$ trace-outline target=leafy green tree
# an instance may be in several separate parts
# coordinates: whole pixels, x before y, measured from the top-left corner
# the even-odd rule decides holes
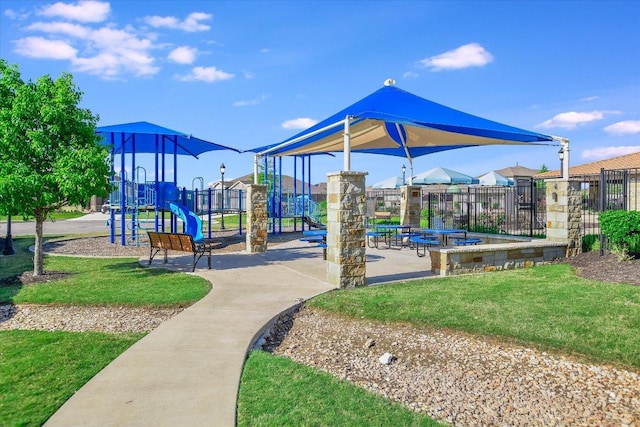
[[[548,166],[547,168],[546,164],[542,164],[539,170],[539,173],[544,173],[549,171]]]
[[[100,144],[100,138],[95,132],[98,119],[89,109],[78,108],[82,93],[76,87],[70,74],[64,72],[55,82],[48,74],[34,81],[23,82],[18,67],[0,59],[0,213],[35,217],[35,228],[34,275],[43,275],[42,250],[43,224],[52,212],[68,205],[85,204],[93,195],[105,197],[109,188],[108,148]]]

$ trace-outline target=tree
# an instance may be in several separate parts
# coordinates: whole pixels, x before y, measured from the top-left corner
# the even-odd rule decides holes
[[[542,164],[539,170],[539,173],[544,173],[549,171],[548,166],[547,168],[546,164]]]
[[[76,87],[70,74],[64,72],[55,82],[48,74],[34,81],[23,82],[17,65],[10,66],[0,58],[0,179],[0,213],[35,217],[35,227],[34,276],[43,275],[42,250],[43,224],[52,212],[68,205],[84,204],[94,195],[105,197],[109,189],[108,149],[100,144],[100,138],[96,133],[97,116],[93,115],[90,110],[77,107],[83,95]]]

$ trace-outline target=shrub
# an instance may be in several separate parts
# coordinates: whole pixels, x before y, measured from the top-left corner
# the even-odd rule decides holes
[[[614,210],[610,211],[600,212],[599,219],[602,233],[606,236],[611,245],[612,251],[618,253],[623,257],[627,257],[630,252],[636,253],[640,252],[640,211],[633,211]]]

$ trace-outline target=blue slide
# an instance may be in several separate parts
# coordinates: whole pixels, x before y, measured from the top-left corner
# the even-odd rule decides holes
[[[190,211],[187,207],[176,202],[170,202],[169,205],[170,210],[183,221],[186,226],[186,233],[192,235],[194,242],[199,242],[204,240],[204,236],[202,232],[202,222],[199,216],[197,216],[194,212]]]

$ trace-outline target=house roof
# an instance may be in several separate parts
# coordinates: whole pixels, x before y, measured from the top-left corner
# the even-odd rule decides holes
[[[493,171],[507,178],[520,177],[531,177],[538,174],[539,170],[529,168],[521,166],[516,164],[516,166],[509,167]]]
[[[239,182],[246,185],[253,184],[254,178],[253,173],[234,179],[225,180],[225,187],[229,188],[231,187],[235,187]],[[282,175],[282,188],[293,192],[294,182],[293,177],[286,175]],[[311,194],[326,194],[327,190],[326,183],[321,183],[311,185]],[[296,183],[297,192],[302,195],[302,181],[297,178]],[[305,193],[308,193],[308,183],[305,183]],[[220,182],[216,180],[216,184]]]
[[[569,167],[569,176],[599,175],[601,169],[613,170],[620,169],[631,169],[640,168],[640,151],[638,152],[603,160],[587,163],[580,165]],[[561,170],[546,171],[545,173],[537,174],[534,177],[538,179],[553,178],[557,178],[561,177]]]

